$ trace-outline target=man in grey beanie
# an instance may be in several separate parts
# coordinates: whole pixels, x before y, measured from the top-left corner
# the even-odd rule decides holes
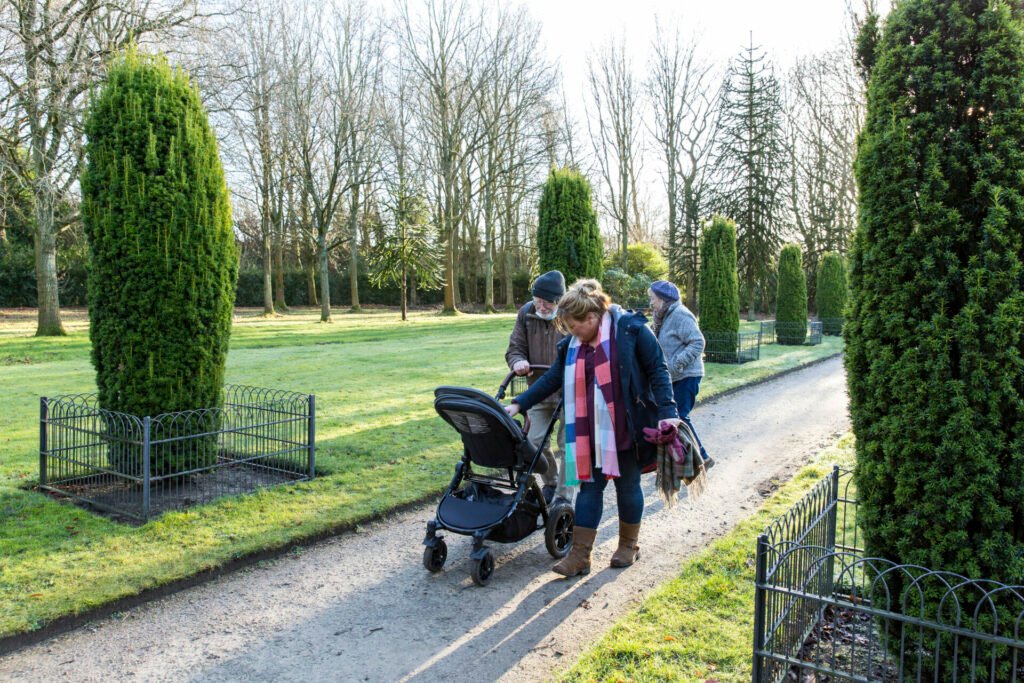
[[[566,285],[564,275],[557,270],[544,273],[535,280],[531,289],[532,299],[519,310],[505,356],[509,368],[518,375],[531,375],[531,365],[550,366],[555,360],[557,353],[556,345],[563,336],[554,325],[558,301],[565,294]],[[565,485],[564,444],[564,427],[560,415],[557,436],[558,450],[557,457],[552,451],[549,444],[545,444],[543,453],[548,465],[547,472],[542,476],[544,497],[549,504],[557,495],[571,504],[574,490]],[[528,410],[530,428],[527,437],[536,449],[539,445],[558,405],[559,393]],[[543,373],[538,372],[527,378],[530,384]]]

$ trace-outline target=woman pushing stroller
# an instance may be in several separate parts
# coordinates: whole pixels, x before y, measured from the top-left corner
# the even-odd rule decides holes
[[[565,404],[566,485],[580,485],[575,504],[576,525],[572,549],[568,556],[553,567],[554,572],[568,577],[589,573],[591,552],[603,511],[603,493],[609,479],[614,482],[619,516],[619,544],[611,559],[611,567],[628,567],[639,558],[638,540],[644,506],[640,477],[641,471],[654,465],[657,448],[643,439],[643,427],[680,423],[662,348],[642,317],[615,306],[596,280],[586,279],[575,282],[559,302],[557,324],[570,335],[558,343],[558,354],[550,369],[505,409],[512,416],[527,410],[562,388]]]

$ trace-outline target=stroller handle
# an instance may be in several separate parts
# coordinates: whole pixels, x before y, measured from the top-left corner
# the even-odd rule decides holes
[[[496,400],[500,400],[504,399],[508,386],[517,375],[514,371],[509,371],[500,385],[497,393],[495,396]],[[530,374],[535,370],[546,371],[550,368],[550,365],[541,365],[531,364],[530,367]]]

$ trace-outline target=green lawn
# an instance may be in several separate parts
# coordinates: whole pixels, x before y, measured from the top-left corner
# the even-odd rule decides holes
[[[753,639],[754,563],[757,537],[771,520],[785,512],[837,464],[851,468],[854,460],[852,435],[846,435],[786,484],[754,514],[698,555],[685,562],[676,578],[659,587],[636,609],[620,621],[558,680],[574,682],[593,681],[661,681],[737,683],[750,680]]]
[[[270,320],[245,312],[236,317],[226,380],[317,395],[317,463],[322,476],[314,481],[262,492],[164,516],[140,527],[122,525],[28,490],[38,475],[38,396],[93,391],[94,378],[89,359],[87,321],[82,313],[65,315],[70,334],[64,338],[34,339],[34,318],[24,311],[0,314],[0,541],[0,637],[38,628],[55,618],[80,612],[188,576],[260,550],[275,548],[362,521],[394,508],[439,493],[447,483],[458,454],[457,435],[432,412],[432,390],[439,384],[469,385],[493,391],[505,373],[503,354],[513,320],[512,314],[445,317],[418,311],[403,325],[396,312],[338,313],[332,325],[321,325],[315,312],[304,310]],[[702,398],[841,351],[841,340],[828,337],[821,347],[764,347],[761,361],[740,366],[710,365],[701,392]]]

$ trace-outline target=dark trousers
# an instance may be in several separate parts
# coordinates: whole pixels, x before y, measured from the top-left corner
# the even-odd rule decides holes
[[[708,455],[699,438],[690,418],[689,414],[693,408],[697,394],[699,393],[700,377],[689,377],[672,383],[674,397],[677,407],[679,418],[685,422],[691,429],[697,441],[703,460],[708,460]]]
[[[613,479],[620,522],[636,524],[641,522],[644,506],[644,496],[641,486],[639,465],[632,450],[618,453],[620,476]],[[608,481],[600,469],[594,468],[593,473],[593,482],[580,482],[575,504],[576,524],[581,527],[596,529],[602,517],[604,492]]]

